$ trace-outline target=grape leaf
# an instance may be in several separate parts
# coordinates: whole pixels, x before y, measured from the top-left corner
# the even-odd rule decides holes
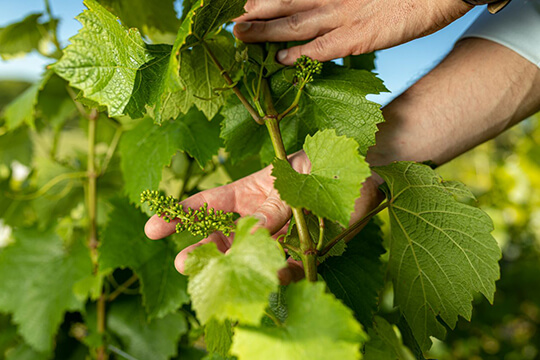
[[[66,311],[82,311],[84,306],[84,300],[73,295],[73,286],[82,279],[92,274],[92,265],[88,250],[85,245],[78,241],[67,244],[55,234],[53,230],[43,231],[35,229],[21,229],[14,232],[15,243],[0,251],[0,311],[13,314],[12,321],[18,325],[18,331],[29,345],[41,352],[48,352],[52,350],[53,344],[53,338],[63,318]]]
[[[30,165],[32,153],[32,143],[29,134],[28,128],[22,127],[10,132],[0,135],[0,164],[4,164],[8,166],[15,160],[24,165]]]
[[[179,54],[180,72],[180,80],[184,89],[177,91],[170,91],[165,87],[162,95],[156,106],[156,119],[158,123],[169,118],[173,118],[186,111],[194,104],[205,114],[208,119],[212,119],[219,111],[226,101],[227,96],[231,93],[225,80],[207,52],[202,46],[196,46],[191,49],[184,50]],[[219,60],[221,65],[234,77],[234,40],[230,34],[223,33],[206,40],[206,45]],[[168,84],[172,84],[169,75],[168,79]]]
[[[110,11],[117,15],[125,26],[130,28],[134,27],[139,29],[143,35],[147,36],[155,42],[159,42],[165,33],[175,33],[180,25],[180,21],[177,16],[174,6],[174,0],[154,0],[149,7],[147,0],[99,0],[100,3]]]
[[[38,94],[37,101],[36,110],[43,122],[51,126],[55,131],[59,131],[65,123],[76,111],[76,107],[72,99],[69,95],[66,89],[67,85],[66,81],[55,74],[51,72],[53,74]]]
[[[37,82],[32,85],[5,107],[3,116],[6,122],[6,126],[11,130],[15,129],[25,123],[31,128],[35,127],[36,108],[39,93],[50,79],[53,73],[50,71],[46,71],[42,78]]]
[[[168,66],[166,80],[166,89],[172,91],[178,91],[182,89],[182,85],[180,81],[179,73],[180,69],[180,63],[179,61],[181,48],[185,45],[187,39],[192,33],[193,24],[195,13],[203,4],[203,0],[198,0],[191,4],[184,4],[184,6],[189,5],[183,18],[181,26],[178,29],[175,41],[173,45]]]
[[[9,350],[6,354],[5,360],[47,360],[51,358],[51,354],[41,353],[37,352],[26,343],[20,343],[15,347]]]
[[[193,35],[190,35],[186,42],[189,46],[200,40],[206,40],[210,35],[218,30],[224,24],[241,15],[245,12],[244,7],[246,0],[203,0],[203,4],[196,14],[193,25]]]
[[[220,253],[214,243],[210,243],[197,248],[189,255],[185,265],[185,271],[190,277],[188,288],[192,301],[192,305],[202,323],[206,323],[213,318],[220,321],[229,320],[249,324],[258,324],[268,303],[268,296],[277,289],[279,282],[277,275],[277,271],[286,265],[282,255],[275,242],[269,235],[267,230],[259,229],[252,234],[252,228],[258,221],[253,218],[244,218],[239,220],[235,235],[234,242],[226,255]]]
[[[364,54],[358,55],[351,55],[343,58],[343,65],[347,68],[371,71],[375,70],[376,52]]]
[[[222,322],[212,319],[205,325],[205,333],[204,338],[207,348],[210,353],[215,353],[220,355],[223,357],[227,357],[230,347],[232,343],[233,329],[231,323],[227,320]]]
[[[179,313],[175,313],[169,314],[163,318],[148,321],[143,307],[138,297],[129,299],[120,299],[114,302],[107,311],[107,326],[108,330],[117,335],[123,344],[126,352],[137,359],[167,360],[176,355],[178,343],[182,334],[186,333],[188,329],[185,317]]]
[[[438,316],[449,327],[454,328],[459,315],[467,319],[471,318],[473,295],[480,292],[492,303],[495,289],[495,282],[499,277],[498,261],[502,254],[495,240],[490,233],[493,229],[492,220],[481,210],[461,203],[454,197],[463,195],[464,187],[458,187],[453,181],[447,185],[429,166],[408,162],[401,162],[383,167],[378,167],[374,169],[389,185],[384,189],[389,200],[389,208],[392,237],[390,248],[389,271],[394,283],[395,303],[400,308],[416,339],[424,351],[431,346],[430,335],[442,339],[445,334],[445,327],[437,320]]]
[[[387,91],[382,82],[372,73],[362,70],[348,69],[332,64],[325,64],[322,75],[315,76],[315,80],[307,85],[302,96],[298,113],[294,116],[285,119],[284,122],[295,122],[298,133],[297,137],[302,139],[304,135],[312,134],[312,129],[335,129],[338,135],[343,135],[355,139],[359,145],[360,153],[365,155],[369,147],[375,145],[375,135],[378,130],[377,124],[384,121],[379,105],[366,99],[366,95]],[[281,112],[292,104],[298,90],[287,79],[283,71],[278,73],[271,78],[271,86],[274,93],[276,109]]]
[[[37,20],[43,15],[39,13],[29,15],[20,22],[14,23],[0,29],[0,55],[3,60],[7,60],[24,55],[34,50],[39,50],[43,55],[48,55],[47,50],[52,38],[50,31],[56,28],[58,20],[54,19],[45,23],[41,23]]]
[[[404,346],[396,334],[391,324],[389,323],[383,318],[376,316],[374,320],[374,327],[368,330],[368,335],[371,339],[366,343],[365,350],[364,360],[415,360],[415,358],[408,348]]]
[[[261,149],[264,143],[268,143],[271,147],[271,141],[266,127],[256,123],[239,99],[235,97],[228,98],[226,105],[220,113],[224,116],[220,136],[224,141],[225,146],[233,163],[236,163],[258,153]]]
[[[150,118],[145,118],[134,128],[124,134],[119,146],[119,151],[122,158],[121,166],[125,182],[125,191],[131,201],[137,204],[140,200],[140,193],[147,189],[157,189],[160,182],[163,167],[170,164],[172,156],[179,150],[185,151],[195,158],[202,168],[217,153],[221,145],[219,137],[219,117],[210,122],[202,114],[194,108],[174,121],[164,122],[162,126],[156,126]],[[144,169],[144,171],[134,171],[134,169]]]
[[[70,85],[83,91],[85,97],[107,107],[110,116],[122,115],[131,98],[133,92],[140,86],[151,86],[154,84],[144,84],[136,83],[137,75],[142,66],[154,60],[154,64],[162,64],[161,58],[167,58],[167,54],[157,50],[157,54],[152,53],[153,47],[148,48],[137,29],[127,29],[120,24],[114,15],[109,12],[94,0],[85,0],[84,4],[89,8],[76,17],[83,26],[79,33],[70,39],[71,43],[64,51],[63,57],[52,67],[60,76],[69,81]],[[146,66],[146,71],[152,71]]]
[[[322,250],[337,236],[345,229],[337,223],[324,219],[324,228],[325,226]],[[294,217],[290,222],[285,240],[285,243],[292,245],[298,248],[300,247],[300,242],[297,225]],[[312,239],[318,242],[320,231],[319,218],[311,214],[305,215],[305,216],[305,217],[309,233]],[[323,256],[319,256],[316,260],[320,263],[324,262],[329,256],[338,256],[342,255],[346,248],[346,243],[342,241],[336,244],[328,253]],[[300,261],[301,257],[293,251],[289,251],[289,254],[296,260]]]
[[[352,312],[333,296],[325,292],[325,285],[321,283],[310,283],[303,281],[288,287],[287,292],[288,317],[281,327],[263,328],[240,326],[235,330],[231,352],[241,360],[249,360],[253,359],[268,360],[278,359],[283,360],[302,360],[319,359],[322,355],[326,359],[360,359],[360,347],[367,339],[362,327],[354,318]]]
[[[372,323],[372,317],[377,308],[379,291],[384,286],[384,271],[380,259],[385,250],[382,245],[382,235],[379,223],[371,221],[358,235],[349,242],[347,249],[342,256],[329,259],[318,267],[318,272],[322,276],[331,292],[347,306],[352,309],[358,321],[366,327],[370,327]]]
[[[272,174],[275,178],[274,187],[279,191],[281,198],[293,207],[300,207],[312,211],[315,215],[338,222],[344,226],[348,225],[355,201],[359,196],[362,183],[370,174],[369,166],[358,152],[358,145],[355,141],[344,136],[337,136],[335,130],[324,130],[306,138],[304,149],[311,162],[311,173],[307,175],[295,172],[287,161],[275,159]]]
[[[177,309],[188,301],[186,290],[186,278],[178,273],[174,267],[174,262],[177,252],[175,247],[171,242],[163,241],[151,241],[147,239],[143,232],[144,225],[149,218],[138,210],[131,206],[126,200],[116,199],[111,202],[114,206],[109,216],[109,221],[103,233],[100,249],[99,267],[101,271],[109,269],[130,267],[139,276],[143,301],[148,313],[149,318],[161,318]]]

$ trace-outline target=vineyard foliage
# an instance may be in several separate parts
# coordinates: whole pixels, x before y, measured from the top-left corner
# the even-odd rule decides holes
[[[57,23],[46,0],[46,14],[33,14],[0,30],[0,55],[6,60],[36,50],[51,59],[40,80],[29,86],[2,109],[0,124],[0,225],[5,239],[0,246],[0,359],[177,359],[423,359],[435,337],[442,340],[460,317],[470,320],[473,300],[480,294],[492,303],[499,272],[500,249],[491,234],[493,227],[490,217],[474,205],[474,195],[461,183],[445,181],[427,165],[405,161],[371,169],[364,156],[374,143],[378,124],[384,121],[379,105],[365,98],[387,90],[373,72],[373,55],[349,57],[342,62],[321,64],[304,56],[295,67],[284,67],[274,60],[276,52],[288,44],[244,44],[233,37],[229,23],[244,12],[245,0],[185,0],[177,17],[173,0],[84,0],[85,9],[76,19],[83,25],[63,49],[56,36]],[[180,216],[185,209],[156,191],[182,200],[199,192],[240,178],[271,164],[275,188],[293,211],[288,230],[277,239],[248,215],[235,221],[233,242],[228,252],[208,241],[188,255],[183,276],[173,266],[177,253],[217,228],[228,234],[233,216],[205,207]],[[367,226],[353,234],[346,232],[363,183],[375,171],[387,182],[381,187],[388,200],[359,221]],[[153,210],[185,219],[178,232],[158,242],[147,239],[142,229]],[[281,287],[277,272],[287,266],[287,261],[302,261],[307,279]],[[310,173],[299,173],[287,162],[287,155],[303,149],[311,164]],[[391,234],[385,239],[375,212],[387,209]],[[393,294],[390,306],[381,303],[390,289]],[[153,205],[140,204],[141,195]]]

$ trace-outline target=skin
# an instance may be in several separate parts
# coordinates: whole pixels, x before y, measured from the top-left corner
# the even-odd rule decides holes
[[[432,33],[444,27],[473,8],[461,0],[287,0],[248,0],[245,7],[247,13],[236,19],[237,24],[234,29],[234,35],[244,42],[267,42],[300,41],[309,40],[308,44],[292,47],[278,53],[277,59],[286,65],[292,65],[301,54],[322,61],[326,61],[351,55],[357,55],[394,46]]]

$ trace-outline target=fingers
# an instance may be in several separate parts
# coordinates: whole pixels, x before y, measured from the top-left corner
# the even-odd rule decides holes
[[[242,22],[237,24],[234,29],[235,36],[245,42],[272,42],[295,41],[308,40],[324,34],[332,30],[337,26],[334,11],[326,7],[304,12],[298,12],[286,17],[267,21],[262,21]]]
[[[280,198],[276,189],[272,189],[267,198],[261,206],[257,208],[253,215],[253,216],[259,220],[258,227],[265,227],[273,234],[279,231],[289,220],[291,216],[291,209]]]
[[[301,262],[289,258],[287,261],[287,267],[284,268],[278,271],[278,275],[280,282],[282,286],[288,285],[293,282],[297,282],[304,278],[304,270]]]
[[[313,59],[314,59],[324,62],[350,55],[353,53],[353,46],[349,44],[350,38],[346,32],[345,28],[339,28],[334,30],[316,38],[312,41],[304,45],[297,46],[287,49],[281,50],[277,55],[277,60],[285,65],[293,66],[296,59],[303,55],[306,55]]]
[[[215,243],[219,251],[225,253],[229,249],[230,245],[228,238],[222,234],[218,233],[214,233],[207,238],[202,240],[194,245],[189,246],[185,248],[180,252],[178,254],[175,259],[175,266],[178,272],[185,274],[185,262],[189,254],[198,247],[211,242]]]
[[[326,3],[326,0],[248,0],[245,6],[246,13],[235,20],[237,22],[261,19],[273,19],[316,8]]]

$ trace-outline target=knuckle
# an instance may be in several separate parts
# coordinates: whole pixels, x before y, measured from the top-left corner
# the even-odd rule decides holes
[[[292,31],[297,32],[300,28],[300,15],[297,13],[296,13],[288,17],[287,18],[287,22],[288,26]]]
[[[288,6],[292,5],[294,1],[295,0],[280,0],[281,5]]]
[[[282,212],[286,209],[285,205],[281,199],[277,197],[273,196],[269,197],[268,197],[265,203],[265,207],[273,213],[278,211],[278,213]]]
[[[329,48],[329,44],[327,38],[323,36],[324,37],[319,37],[315,39],[312,43],[312,47],[315,57],[315,58],[319,59],[325,55]]]

